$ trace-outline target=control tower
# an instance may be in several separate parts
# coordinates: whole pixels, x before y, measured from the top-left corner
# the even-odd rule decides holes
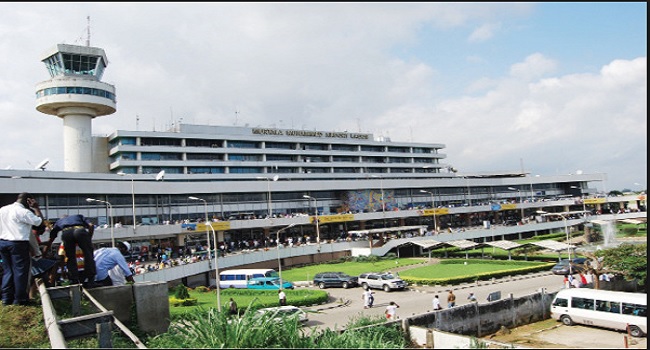
[[[103,49],[94,47],[62,44],[58,44],[43,54],[42,59],[52,79],[38,83],[36,94],[36,109],[43,113],[57,116],[63,119],[64,171],[77,172],[92,172],[92,119],[96,117],[113,114],[116,110],[116,103],[115,86],[100,81],[108,62],[107,58]]]

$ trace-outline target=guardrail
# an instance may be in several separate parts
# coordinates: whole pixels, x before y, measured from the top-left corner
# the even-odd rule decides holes
[[[79,284],[61,287],[46,288],[41,278],[37,278],[36,282],[40,295],[45,325],[52,348],[67,348],[67,340],[97,335],[98,343],[100,348],[113,348],[112,339],[112,327],[114,323],[138,348],[147,349],[136,335],[131,332],[126,326],[113,315],[113,311],[106,309]],[[72,318],[63,319],[59,321],[51,299],[70,299]],[[81,299],[82,293],[100,312],[87,315],[81,315]]]

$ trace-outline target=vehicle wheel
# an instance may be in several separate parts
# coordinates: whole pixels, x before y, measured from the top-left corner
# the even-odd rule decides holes
[[[644,334],[641,329],[637,326],[632,325],[630,326],[629,327],[629,331],[631,336],[634,337],[639,338],[637,337],[642,337]]]
[[[386,292],[390,292],[391,290],[389,286],[387,285],[383,285],[383,290]]]
[[[318,285],[320,289],[325,289],[326,287],[325,283],[324,282],[320,282]]]
[[[343,282],[342,284],[342,288],[346,289],[350,287],[349,286],[348,282]]]
[[[571,326],[574,324],[571,318],[567,315],[562,315],[560,318],[560,319],[564,325]]]
[[[362,287],[364,290],[368,290],[369,288],[368,284],[364,282],[363,284],[362,282]]]

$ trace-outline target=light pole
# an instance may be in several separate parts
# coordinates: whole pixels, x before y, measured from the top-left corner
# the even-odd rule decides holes
[[[465,176],[467,190],[467,194],[468,206],[470,207],[472,206],[471,197],[471,192],[469,184],[469,180],[467,176]]]
[[[437,223],[436,218],[436,210],[434,196],[433,192],[428,191],[424,190],[420,190],[421,193],[427,193],[431,195],[431,199],[433,212],[434,230],[434,233],[438,233]]]
[[[220,294],[220,280],[218,264],[218,255],[217,240],[215,231],[208,217],[207,202],[206,200],[198,197],[193,196],[189,196],[188,199],[201,201],[204,203],[205,213],[205,224],[209,226],[213,236],[213,240],[215,244],[215,267],[216,285],[216,289],[218,310],[221,311]],[[210,237],[209,233],[206,228],[207,243],[208,247],[208,261],[211,262],[210,253],[211,249],[210,242]]]
[[[113,213],[112,206],[110,202],[92,198],[86,198],[87,203],[88,202],[96,202],[103,203],[107,204],[109,208],[110,224],[111,243],[113,248],[115,247],[114,231],[113,218]]]
[[[281,267],[280,250],[280,243],[279,236],[280,238],[280,233],[296,225],[297,224],[293,223],[281,229],[276,232],[276,238],[278,243],[276,247],[277,252],[278,268],[280,282],[280,286],[279,287],[281,291],[283,286],[282,274],[281,276],[282,271]]]
[[[564,225],[567,243],[568,244],[567,248],[569,264],[569,274],[572,275],[571,256],[571,241],[567,224],[567,219],[563,213],[550,213],[540,210],[536,212],[541,215],[544,216],[558,216],[562,218]]]
[[[128,174],[121,171],[117,173],[117,174],[121,176],[129,176],[131,179],[131,187],[132,201],[133,221],[133,232],[135,235],[136,231],[136,217],[135,206],[134,185],[134,178],[132,174]]]
[[[268,201],[268,212],[269,220],[271,220],[272,216],[272,207],[270,183],[272,181],[276,182],[279,178],[278,174],[277,176],[276,174],[273,178],[264,177],[260,176],[255,178],[258,179],[265,180],[267,181]]]
[[[317,249],[318,253],[320,253],[321,247],[320,239],[319,224],[318,210],[317,203],[317,199],[313,197],[307,195],[303,195],[303,198],[309,199],[309,200],[313,199],[315,203],[315,221],[317,245],[318,245]]]
[[[381,200],[382,212],[384,224],[384,227],[386,227],[385,216],[385,207],[384,194],[383,181],[383,177],[381,176],[375,175],[371,175],[371,177],[379,178],[380,180],[380,184]]]
[[[522,192],[518,189],[513,187],[509,187],[506,189],[510,190],[519,192],[518,193],[518,195],[520,204],[521,216],[521,221],[523,225],[524,216],[523,199],[521,193]]]
[[[581,187],[575,186],[571,186],[572,189],[579,189],[580,191],[581,196],[580,197],[583,205],[583,209],[585,221],[587,216],[586,206],[583,193]]]

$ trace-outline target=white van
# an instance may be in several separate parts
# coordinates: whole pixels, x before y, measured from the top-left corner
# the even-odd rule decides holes
[[[278,273],[272,269],[234,269],[220,272],[219,276],[220,280],[219,282],[220,288],[247,288],[248,282],[249,279],[259,277],[279,277]]]
[[[589,325],[618,330],[626,331],[629,325],[630,334],[635,337],[641,337],[647,333],[647,294],[599,290],[584,288],[561,289],[555,297],[551,306],[551,314],[554,319],[562,321],[566,325],[580,324]]]

